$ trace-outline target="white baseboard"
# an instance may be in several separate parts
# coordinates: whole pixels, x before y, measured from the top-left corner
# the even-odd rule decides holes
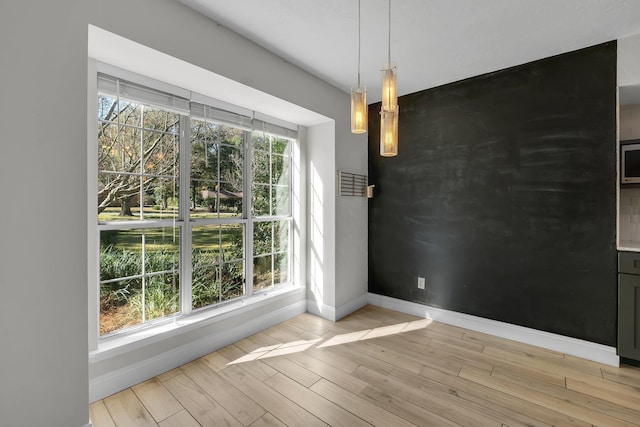
[[[368,293],[367,297],[368,303],[374,305],[460,327],[467,329],[540,347],[616,367],[620,365],[620,359],[617,353],[616,348],[578,339],[484,318],[432,307],[421,304],[388,297],[376,294]]]
[[[352,313],[368,304],[368,294],[364,294],[359,297],[352,300],[347,303],[340,306],[336,308],[336,321]]]
[[[307,311],[312,314],[319,316],[331,321],[336,321],[365,306],[368,302],[368,297],[366,293],[336,308],[324,304],[320,304],[316,301],[311,299],[307,300]]]
[[[232,328],[221,331],[196,341],[191,342],[153,357],[127,366],[92,379],[89,383],[89,401],[94,402],[115,393],[196,359],[225,346],[303,313],[306,311],[307,305],[305,299],[297,302],[263,316],[258,316],[247,322],[243,322]]]
[[[81,427],[93,427],[93,424],[90,422],[88,423]]]
[[[336,321],[336,311],[333,307],[323,304],[317,302],[316,300],[308,299],[306,303],[307,312],[326,319],[332,321]]]

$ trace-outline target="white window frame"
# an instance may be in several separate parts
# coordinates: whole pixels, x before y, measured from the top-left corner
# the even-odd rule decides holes
[[[122,336],[134,336],[142,329],[148,337],[150,328],[179,322],[197,314],[200,321],[229,311],[232,307],[220,308],[241,299],[240,304],[244,306],[253,295],[253,222],[286,220],[290,221],[288,241],[288,282],[268,289],[260,290],[257,294],[273,293],[275,295],[290,288],[294,289],[298,287],[293,265],[294,255],[294,217],[293,194],[295,183],[299,178],[295,176],[293,166],[289,166],[289,216],[253,217],[251,213],[251,151],[251,131],[246,130],[244,143],[243,212],[242,217],[225,219],[208,219],[205,223],[218,224],[237,223],[245,225],[244,257],[245,295],[239,298],[221,302],[197,309],[191,308],[191,273],[192,269],[191,250],[191,228],[195,223],[189,220],[190,195],[188,190],[180,190],[180,212],[175,220],[153,221],[127,221],[127,228],[148,228],[169,222],[180,230],[180,312],[175,314],[101,336],[99,331],[100,319],[99,276],[100,230],[120,228],[118,224],[97,224],[97,188],[94,195],[89,190],[89,224],[95,224],[93,240],[90,233],[89,272],[95,272],[95,281],[89,284],[90,296],[90,323],[95,320],[95,325],[90,325],[90,349],[97,350],[106,342]],[[91,75],[97,76],[99,72],[130,81],[143,86],[184,97],[188,94],[188,99],[215,107],[222,107],[236,114],[247,114],[248,110],[201,95],[189,92],[184,89],[102,63],[90,61],[88,101],[95,109],[89,108],[89,121],[88,134],[89,138],[88,171],[89,187],[94,186],[98,175],[96,142],[97,128],[97,84],[91,82]],[[293,162],[295,148],[300,143],[296,138],[298,126],[263,114],[251,112],[254,118],[264,129],[267,122],[269,132],[292,140],[289,162]],[[190,157],[181,153],[179,163],[180,171],[179,184],[181,189],[188,189],[190,185]],[[181,115],[180,132],[180,149],[190,155],[189,116]],[[113,347],[113,343],[104,347]],[[268,122],[263,120],[274,119]]]

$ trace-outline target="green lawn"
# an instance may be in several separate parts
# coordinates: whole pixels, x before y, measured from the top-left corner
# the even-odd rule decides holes
[[[101,247],[111,245],[139,253],[142,249],[142,234],[144,230],[146,250],[178,250],[179,244],[179,227],[164,227],[160,228],[135,229],[131,230],[110,230],[101,232]],[[236,251],[241,251],[243,227],[241,224],[227,224],[221,225],[193,226],[192,245],[194,250],[217,251],[220,245],[225,252]],[[119,208],[108,208],[99,215],[99,222],[138,220],[140,216],[124,217],[119,215]],[[174,217],[168,213],[154,210],[150,208],[149,213],[145,218],[150,219],[169,219]],[[196,211],[191,214],[191,219],[210,218],[215,214],[203,211]],[[237,217],[233,214],[226,214],[230,217]]]

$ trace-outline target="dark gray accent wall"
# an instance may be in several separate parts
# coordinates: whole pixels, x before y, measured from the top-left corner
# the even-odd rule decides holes
[[[616,42],[611,42],[400,97],[399,156],[392,158],[379,157],[379,103],[369,106],[369,182],[376,185],[376,195],[369,203],[369,288],[370,292],[613,346],[616,342],[617,287],[616,282]],[[418,275],[426,276],[426,290],[417,289]]]

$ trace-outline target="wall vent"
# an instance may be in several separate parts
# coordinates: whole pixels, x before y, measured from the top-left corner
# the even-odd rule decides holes
[[[341,196],[350,196],[367,197],[367,175],[363,175],[340,171],[338,171],[339,181],[339,191]]]

